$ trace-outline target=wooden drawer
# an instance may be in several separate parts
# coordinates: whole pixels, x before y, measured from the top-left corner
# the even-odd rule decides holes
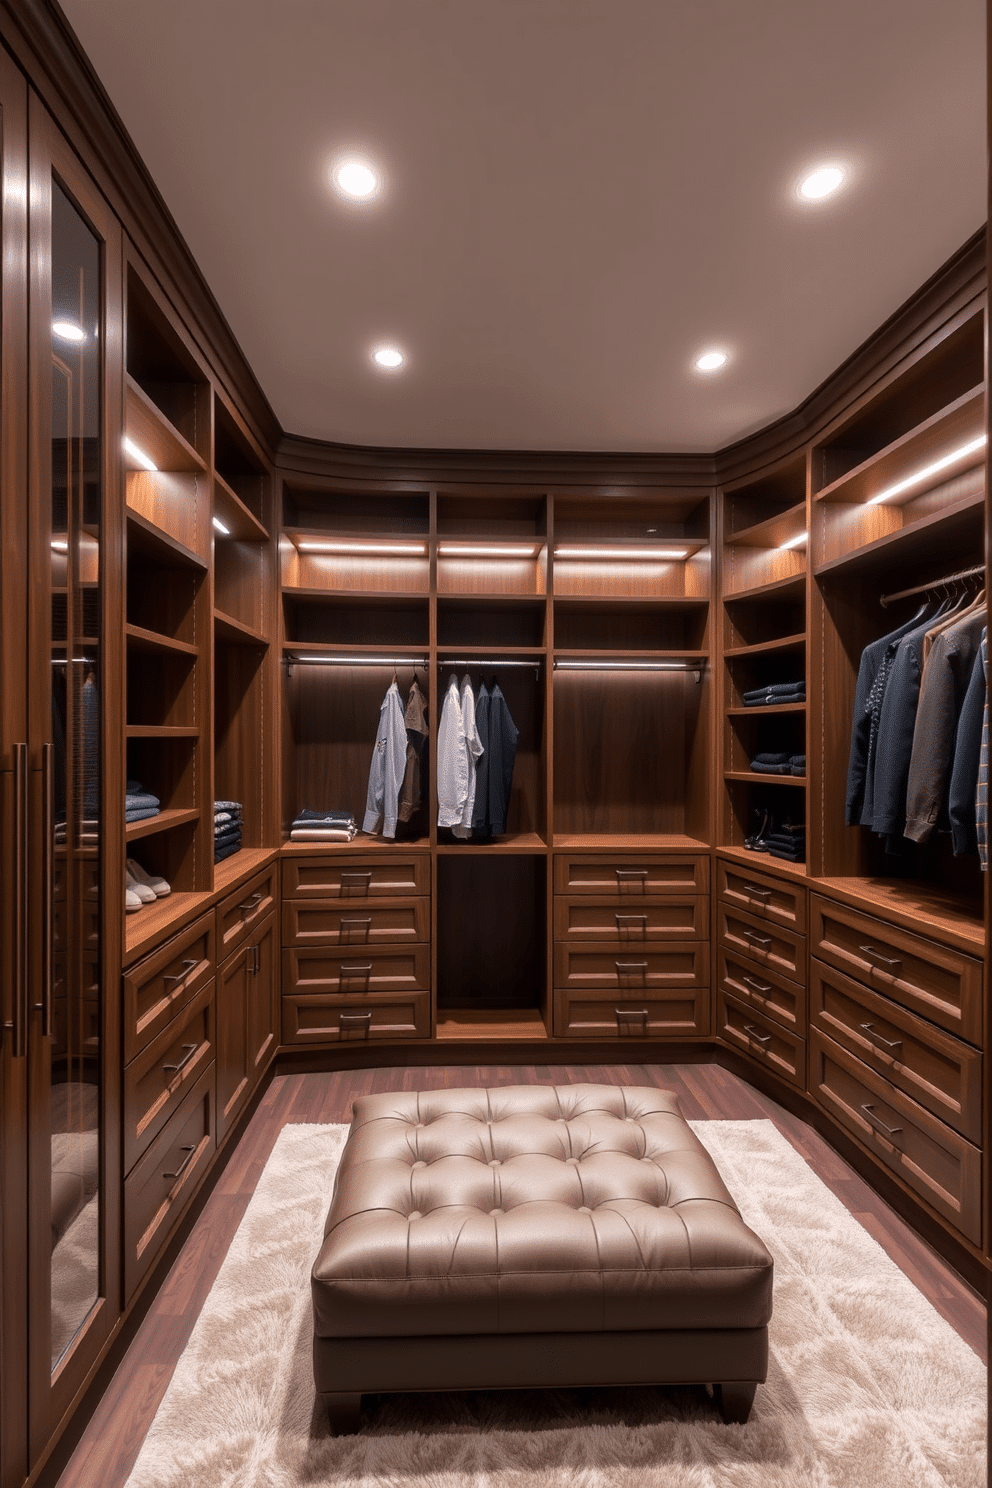
[[[283,858],[283,899],[333,899],[360,900],[371,897],[397,898],[430,894],[430,857],[426,854],[408,854],[400,852],[394,857],[390,854],[374,857]]]
[[[587,856],[556,854],[554,858],[554,889],[556,894],[612,896],[618,898],[646,897],[661,894],[706,894],[709,890],[709,858],[700,856],[661,856],[620,854]]]
[[[606,995],[598,991],[577,993],[556,987],[554,994],[554,1032],[556,1037],[618,1038],[693,1037],[708,1032],[708,998],[705,991],[670,989],[661,993],[654,991],[644,996],[621,994]]]
[[[717,915],[718,941],[725,949],[757,961],[763,966],[803,985],[806,979],[806,942],[804,937],[747,913],[733,909],[718,901]]]
[[[790,1031],[804,1037],[807,1018],[807,1003],[805,987],[784,977],[762,965],[735,953],[720,949],[718,953],[718,985],[721,991],[738,1001],[755,1009]]]
[[[877,993],[813,958],[810,969],[810,998],[811,1022],[885,1079],[975,1143],[981,1144],[982,1054]]]
[[[430,898],[425,896],[402,901],[375,901],[365,906],[352,907],[342,906],[340,900],[288,900],[283,903],[282,944],[304,947],[383,945],[397,945],[429,941],[430,930]]]
[[[430,1033],[430,993],[425,991],[408,994],[381,995],[377,994],[361,997],[332,997],[292,994],[282,999],[282,1044],[348,1043],[428,1037]]]
[[[717,895],[724,901],[800,934],[806,934],[806,886],[792,884],[786,880],[746,869],[725,860],[716,859]]]
[[[639,901],[637,905],[618,905],[616,897],[583,897],[575,899],[556,897],[554,901],[554,939],[582,944],[589,941],[614,942],[626,946],[662,941],[709,938],[709,897],[701,895],[688,896],[674,895],[669,898]]]
[[[816,1029],[810,1029],[810,1091],[842,1125],[856,1135],[873,1154],[975,1244],[981,1244],[981,1155],[979,1150],[900,1091],[892,1089],[888,1082]]]
[[[283,994],[325,997],[337,994],[359,996],[374,993],[430,991],[430,949],[428,944],[394,948],[362,947],[359,952],[306,950],[290,947],[283,950]]]
[[[125,1301],[131,1297],[139,1281],[157,1257],[215,1151],[214,1094],[214,1064],[205,1069],[176,1112],[159,1133],[124,1183],[124,1245]]]
[[[123,978],[124,1024],[124,1057],[126,1064],[165,1027],[182,1007],[210,980],[214,973],[215,916],[212,910],[125,972]]]
[[[804,1039],[782,1027],[779,1023],[757,1011],[754,1007],[726,994],[721,988],[718,995],[717,1022],[718,1036],[726,1043],[745,1052],[789,1082],[805,1090],[806,1081],[806,1044]]]
[[[278,864],[274,861],[268,868],[223,900],[217,907],[217,926],[218,958],[221,962],[244,941],[263,917],[273,909],[276,903]]]
[[[215,983],[211,981],[199,991],[170,1024],[126,1067],[124,1075],[124,1169],[128,1172],[181,1103],[187,1092],[214,1059],[215,1045]]]
[[[643,990],[660,990],[670,987],[704,988],[709,986],[709,945],[707,941],[677,943],[648,949],[589,944],[575,946],[567,942],[557,942],[554,947],[555,987],[574,993],[585,989],[614,988],[635,997]]]
[[[982,1044],[981,962],[853,909],[812,894],[810,908],[812,954],[889,996],[895,1001],[974,1044]]]

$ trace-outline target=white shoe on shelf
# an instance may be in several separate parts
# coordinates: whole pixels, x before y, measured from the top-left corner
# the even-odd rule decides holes
[[[136,897],[142,904],[155,902],[156,896],[153,890],[145,884],[138,881],[128,869],[126,873],[126,891]]]
[[[171,886],[165,879],[159,876],[150,874],[134,859],[126,859],[126,866],[127,873],[135,882],[135,886],[142,886],[151,890],[154,897],[163,897],[171,893]]]
[[[125,905],[126,913],[130,914],[139,911],[142,907],[142,901],[138,896],[130,887],[126,887],[125,894]]]

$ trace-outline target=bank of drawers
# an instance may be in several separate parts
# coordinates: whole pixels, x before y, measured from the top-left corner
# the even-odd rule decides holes
[[[717,1025],[720,1038],[800,1088],[805,1088],[807,1001],[806,978],[806,888],[787,879],[743,868],[719,858],[716,864],[717,890]]]
[[[974,957],[815,894],[811,896],[810,1089],[829,1112],[911,1188],[974,1243],[981,1243],[981,1203],[982,1055],[978,1047],[982,1038],[981,963]]]
[[[707,1033],[710,977],[708,858],[691,855],[554,855],[554,1031],[558,1037],[632,1038],[645,1037],[690,1037]]]
[[[215,1097],[215,913],[210,911],[123,974],[124,1043],[124,1099],[123,1103],[125,1299],[129,1298],[159,1252],[216,1148]]]
[[[399,852],[385,856],[284,859],[283,868],[282,940],[283,944],[282,1042],[299,1045],[429,1037],[431,1029],[430,862],[427,854]]]

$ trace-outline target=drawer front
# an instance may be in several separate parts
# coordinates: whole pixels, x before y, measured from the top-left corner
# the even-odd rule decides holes
[[[123,974],[124,1008],[124,1058],[127,1063],[158,1034],[163,1030],[176,1014],[213,976],[215,957],[215,917],[212,910]]]
[[[346,857],[283,859],[283,898],[360,900],[371,897],[397,898],[430,894],[430,860],[428,854],[401,854],[394,858],[390,855],[367,859]]]
[[[215,983],[211,981],[197,993],[170,1024],[126,1067],[124,1075],[124,1168],[129,1171],[184,1099],[186,1094],[215,1056]]]
[[[811,900],[811,950],[814,955],[968,1041],[978,1044],[982,1042],[981,963],[962,953],[927,940],[855,910],[812,895]]]
[[[276,905],[278,864],[274,862],[267,869],[222,901],[217,908],[217,925],[218,959],[222,961],[250,935],[253,929]]]
[[[797,1087],[806,1088],[806,1044],[804,1039],[789,1031],[772,1019],[764,1016],[749,1005],[729,996],[721,989],[718,996],[717,1029],[719,1037],[728,1044],[745,1052]]]
[[[709,897],[700,895],[688,896],[673,895],[669,898],[643,901],[635,905],[619,905],[615,897],[595,897],[571,899],[556,896],[554,903],[554,940],[578,943],[613,941],[620,945],[633,945],[664,941],[709,938]]]
[[[374,901],[367,906],[349,907],[341,904],[340,900],[286,901],[283,906],[283,944],[304,947],[360,947],[366,945],[397,945],[429,941],[430,900],[427,896],[396,902]]]
[[[598,992],[579,994],[558,987],[554,993],[554,1031],[556,1037],[620,1039],[691,1037],[707,1033],[708,998],[705,993],[674,989],[662,994],[654,991],[645,996],[615,995],[606,996]]]
[[[214,1068],[212,1063],[201,1075],[180,1106],[149,1147],[124,1183],[124,1240],[125,1300],[129,1299],[141,1279],[154,1262],[216,1150],[214,1114]]]
[[[743,954],[785,977],[801,984],[806,984],[806,943],[804,937],[751,915],[731,908],[719,900],[717,913],[718,939],[721,946],[732,953]]]
[[[430,996],[427,991],[408,995],[387,996],[374,994],[367,997],[324,997],[293,994],[282,999],[282,1044],[359,1043],[380,1040],[427,1038],[430,1033]]]
[[[574,946],[566,942],[556,942],[554,949],[555,986],[570,992],[580,992],[586,988],[610,988],[636,996],[642,990],[661,990],[668,987],[704,988],[709,986],[709,944],[705,941],[679,943],[650,949],[597,945]]]
[[[911,1188],[976,1244],[981,1244],[981,1155],[978,1149],[880,1077],[852,1055],[814,1029],[810,1033],[811,1074],[810,1089],[828,1111]]]
[[[811,1023],[885,1079],[975,1143],[981,1143],[982,1057],[976,1050],[936,1028],[886,998],[812,958],[810,972]]]
[[[756,873],[719,858],[716,863],[717,895],[725,902],[801,934],[806,933],[806,888],[766,874]]]
[[[344,995],[359,996],[375,993],[430,991],[430,949],[427,944],[400,948],[363,947],[357,952],[343,951],[327,952],[302,950],[292,947],[284,949],[284,968],[283,987],[285,994],[311,996]]]
[[[722,949],[718,953],[719,989],[739,1003],[745,1004],[792,1032],[804,1037],[807,1017],[806,987],[768,970],[764,965]]]
[[[578,856],[556,853],[554,861],[554,893],[566,895],[610,895],[623,899],[672,893],[681,894],[706,894],[709,890],[709,857],[693,856],[608,855]]]

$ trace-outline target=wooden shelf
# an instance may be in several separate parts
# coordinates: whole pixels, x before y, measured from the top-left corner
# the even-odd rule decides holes
[[[291,841],[286,831],[281,845],[283,853],[307,855],[327,855],[394,854],[413,851],[427,851],[431,847],[428,837],[390,840],[360,832],[351,842],[334,841],[328,842],[301,842]]]
[[[205,908],[212,897],[208,893],[174,892],[125,916],[125,962],[134,961],[144,950],[153,951],[172,933],[176,932]]]
[[[269,644],[268,638],[261,632],[226,614],[216,608],[213,613],[215,638],[236,645],[267,648]]]
[[[808,777],[783,774],[768,774],[755,772],[750,771],[724,771],[724,780],[745,781],[766,784],[773,784],[805,787]]]
[[[214,529],[216,541],[239,541],[265,544],[270,540],[268,531],[221,475],[215,471],[214,478],[214,514],[230,531],[226,534],[221,534]]]
[[[199,819],[200,813],[196,808],[188,809],[170,809],[161,811],[154,817],[125,824],[125,838],[128,843],[149,836],[195,822]]]
[[[547,1028],[537,1008],[493,1009],[478,1009],[438,1008],[435,1037],[440,1041],[460,1040],[477,1041],[530,1040],[548,1038]]]
[[[136,651],[160,654],[174,654],[185,655],[195,658],[199,653],[199,648],[195,645],[131,624],[126,624],[125,631],[128,647]]]
[[[798,598],[805,596],[806,575],[805,571],[737,591],[723,593],[722,597],[725,603],[747,600]]]
[[[801,712],[805,712],[807,706],[806,702],[800,702],[778,705],[764,705],[752,707],[742,706],[731,707],[726,710],[727,716],[742,717]]]
[[[855,907],[874,912],[881,911],[887,918],[918,934],[930,935],[969,954],[981,957],[984,953],[985,933],[981,904],[977,900],[972,907],[962,903],[961,896],[930,882],[876,877],[837,878],[810,879],[810,888],[819,889]]]
[[[787,860],[774,857],[767,853],[761,853],[749,850],[742,847],[728,846],[717,849],[719,856],[758,867],[762,870],[805,881],[808,876],[806,863],[792,863]]]
[[[873,541],[834,558],[815,565],[813,571],[815,576],[846,571],[856,573],[870,569],[889,572],[918,563],[941,562],[960,552],[974,529],[979,545],[984,507],[984,492],[977,490],[964,499],[928,516],[923,517]]]
[[[459,840],[439,842],[436,847],[438,855],[459,855],[484,853],[490,855],[517,855],[542,854],[547,851],[547,843],[536,833],[508,834],[490,841]]]
[[[311,528],[285,527],[281,535],[297,549],[300,542],[307,543],[341,544],[335,551],[317,551],[300,556],[333,560],[342,558],[373,563],[392,560],[427,563],[429,558],[429,534],[406,531],[346,531]],[[404,553],[392,553],[361,551],[373,543],[388,545],[411,545],[411,550]],[[422,552],[413,551],[413,545],[421,545]]]
[[[301,600],[316,604],[338,604],[345,603],[354,604],[359,600],[363,605],[373,603],[378,606],[405,604],[415,601],[426,604],[429,600],[429,592],[427,588],[415,590],[397,591],[379,591],[373,594],[357,589],[341,589],[306,587],[296,587],[283,583],[282,588],[282,597],[297,601]]]
[[[814,501],[826,503],[840,502],[862,504],[960,447],[978,438],[985,430],[984,386],[977,386],[900,438],[817,493]],[[970,468],[984,463],[985,451],[979,449],[961,461],[936,474],[929,487],[925,482],[913,486],[905,495],[910,499]]]
[[[806,505],[805,500],[770,518],[766,519],[725,537],[725,546],[733,546],[777,549],[790,539],[798,536],[806,529]]]
[[[196,726],[148,725],[125,725],[125,738],[130,739],[157,739],[162,740],[185,739],[197,739],[200,735],[200,729]]]
[[[446,655],[453,654],[458,660],[462,657],[490,661],[502,658],[543,661],[547,654],[547,648],[539,646],[468,646],[460,647],[453,646],[437,647],[437,666],[447,666]]]
[[[277,855],[277,850],[272,848],[244,848],[214,866],[214,894],[222,894],[232,887],[236,882],[268,865]]]
[[[127,437],[148,456],[160,472],[205,472],[207,467],[204,460],[179,432],[131,376],[127,374],[125,390],[125,426]],[[128,464],[129,469],[143,469],[133,461]],[[130,460],[125,451],[125,462]]]
[[[552,841],[553,850],[586,851],[651,851],[692,852],[709,851],[709,842],[685,834],[569,833],[555,832]]]
[[[128,550],[149,553],[169,566],[175,566],[177,560],[185,565],[205,572],[209,566],[207,561],[133,508],[126,507]]]
[[[598,650],[587,648],[555,648],[554,657],[555,661],[572,659],[593,661],[600,660],[609,660],[621,666],[624,661],[648,660],[668,660],[707,663],[709,659],[709,651],[704,649],[683,648],[679,649],[620,649]]]
[[[710,602],[709,595],[682,596],[670,595],[585,594],[581,595],[555,593],[553,597],[554,606],[597,608],[638,607],[646,610],[661,607],[684,608],[694,606],[708,606]]]
[[[456,592],[438,590],[437,597],[439,606],[447,606],[456,605],[469,608],[482,604],[487,606],[528,607],[544,609],[548,597],[544,594],[512,592],[471,591],[461,590]],[[477,560],[458,560],[453,558],[445,561],[454,562],[460,561],[469,562]]]
[[[802,632],[764,642],[748,645],[724,648],[724,658],[729,659],[781,652],[800,651],[805,652],[806,634]]]

